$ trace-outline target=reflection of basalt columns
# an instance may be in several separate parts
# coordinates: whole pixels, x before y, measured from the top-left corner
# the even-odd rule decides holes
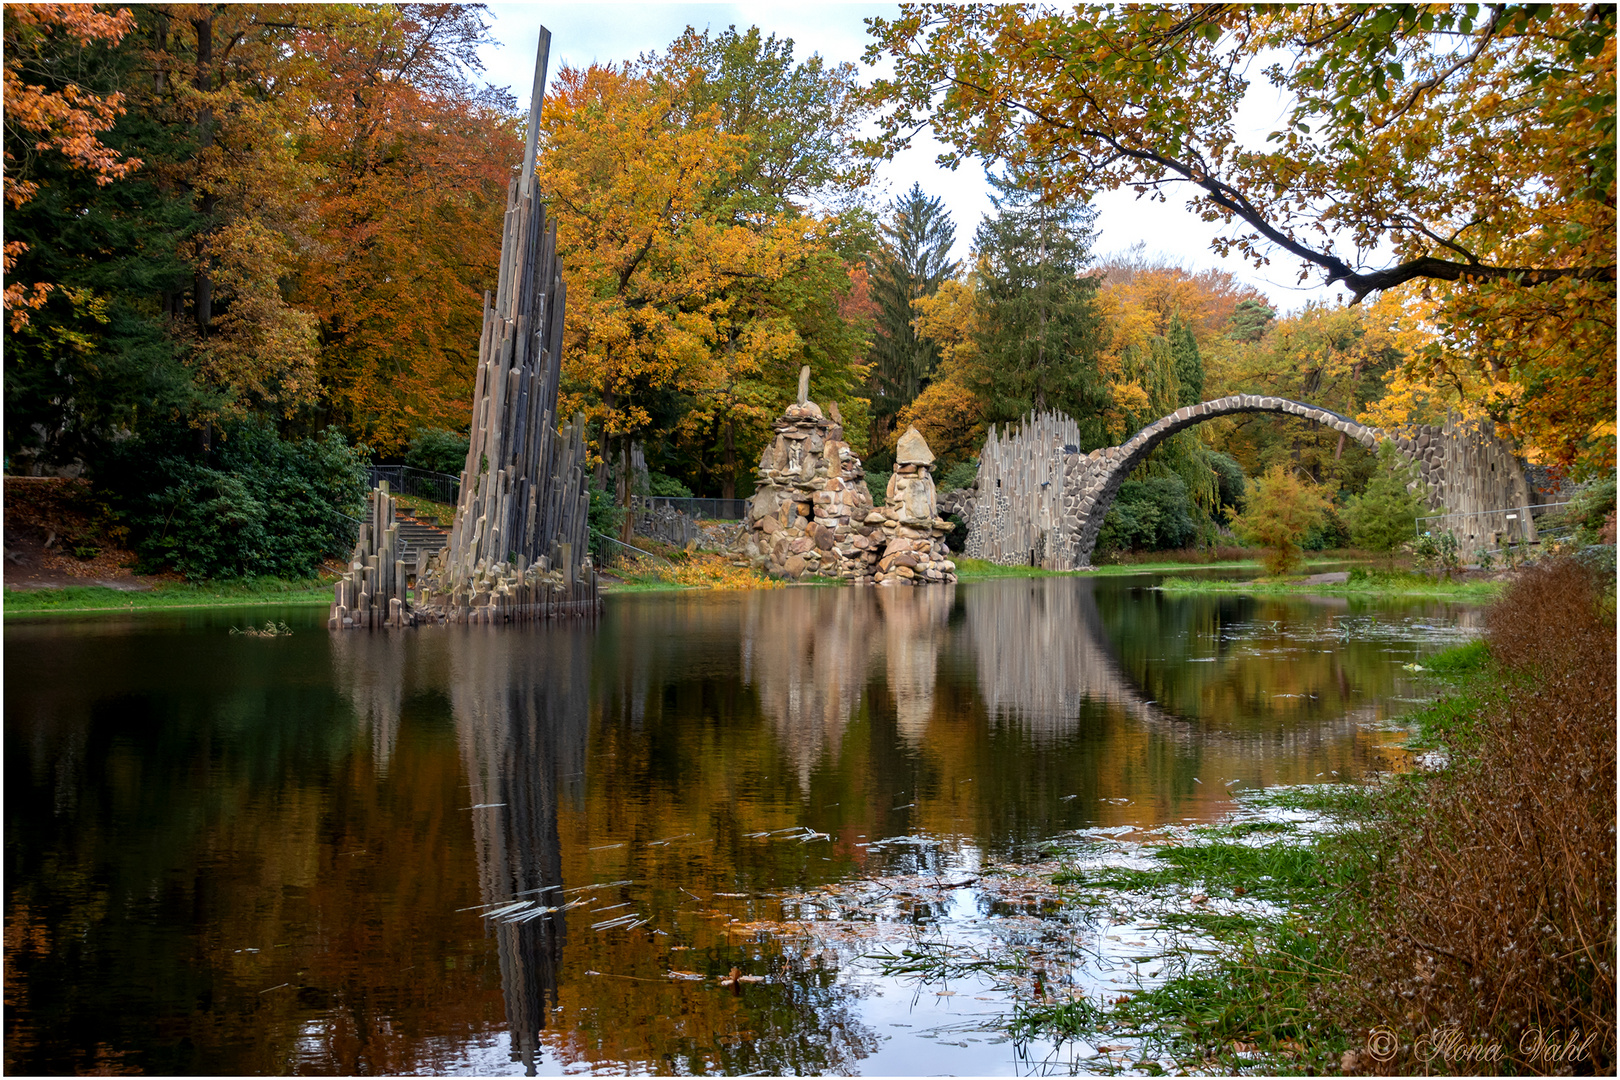
[[[965,606],[967,630],[978,664],[980,690],[992,717],[1003,716],[1025,725],[1036,739],[1059,739],[1071,733],[1085,700],[1118,704],[1135,720],[1153,722],[1167,719],[1164,713],[1143,697],[1118,666],[1102,624],[1090,586],[1076,581],[1034,579],[1017,586],[1010,582],[975,592]]]
[[[379,776],[385,776],[397,740],[406,676],[405,651],[399,638],[376,635],[335,635],[332,639],[334,685],[349,696],[360,725],[370,733],[374,762]]]
[[[453,715],[468,779],[481,894],[484,904],[533,900],[536,909],[561,905],[563,885],[557,814],[562,779],[583,774],[587,736],[590,674],[589,643],[580,633],[560,629],[548,632],[498,634],[476,633],[451,639]],[[494,919],[514,1061],[523,1061],[527,1075],[534,1075],[539,1052],[539,1036],[555,998],[565,924],[562,912]]]

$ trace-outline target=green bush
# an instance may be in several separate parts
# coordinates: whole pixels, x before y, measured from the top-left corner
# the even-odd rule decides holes
[[[1345,547],[1350,543],[1351,537],[1350,531],[1346,524],[1332,508],[1328,508],[1323,513],[1322,519],[1310,529],[1300,543],[1301,550],[1316,551]]]
[[[977,458],[953,465],[941,474],[936,489],[941,493],[970,487],[976,482],[978,471]]]
[[[458,476],[464,468],[470,445],[470,437],[441,429],[424,428],[418,430],[409,443],[406,455],[406,464],[424,470]]]
[[[1586,545],[1603,542],[1602,534],[1608,517],[1616,510],[1616,479],[1612,476],[1586,484],[1577,492],[1565,513],[1565,518],[1577,526],[1577,542]]]
[[[1096,547],[1100,552],[1124,549],[1161,550],[1183,548],[1198,536],[1197,518],[1185,482],[1176,476],[1127,481],[1122,484],[1100,530]]]
[[[1343,515],[1351,538],[1357,546],[1367,550],[1388,553],[1414,538],[1416,518],[1426,511],[1427,486],[1421,485],[1414,491],[1407,488],[1417,477],[1416,466],[1399,454],[1392,443],[1386,442],[1380,446],[1378,467],[1362,494],[1349,498]]]
[[[694,492],[679,480],[661,473],[649,472],[649,495],[654,496],[673,498],[692,498]]]
[[[219,427],[211,453],[201,451],[195,430],[172,424],[117,445],[96,478],[127,525],[144,569],[173,568],[189,579],[276,578],[297,579],[312,577],[325,557],[344,555],[353,545],[367,490],[365,461],[334,427],[318,439],[284,441],[267,422],[252,421]]]
[[[612,540],[617,540],[622,527],[626,511],[618,505],[613,492],[593,485],[589,489],[588,521],[590,532],[589,547],[594,562],[599,567],[605,565],[611,554]]]
[[[892,474],[888,472],[875,472],[867,469],[865,478],[873,503],[877,507],[885,506],[887,484]]]

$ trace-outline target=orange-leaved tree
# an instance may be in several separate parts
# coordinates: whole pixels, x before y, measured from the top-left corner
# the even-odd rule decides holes
[[[312,7],[303,11],[281,84],[299,109],[298,158],[316,168],[311,195],[310,240],[292,282],[292,299],[318,318],[321,375],[331,410],[375,447],[397,448],[418,428],[459,428],[466,425],[480,333],[483,291],[494,286],[508,178],[523,151],[510,97],[479,84],[476,49],[489,38],[476,8],[446,3],[354,8]]]
[[[849,73],[800,79],[820,62],[792,65],[790,44],[731,32],[714,39],[689,33],[665,57],[647,56],[635,64],[562,69],[547,100],[541,152],[541,185],[556,211],[569,298],[565,359],[569,406],[584,408],[600,435],[596,452],[609,461],[627,460],[632,441],[655,440],[665,458],[687,453],[694,477],[732,495],[765,441],[769,421],[791,399],[799,365],[811,365],[818,399],[851,402],[863,372],[858,360],[865,329],[843,306],[854,288],[845,217],[808,206],[819,193],[855,182],[855,175],[814,157],[813,135],[848,124],[854,113],[842,108],[805,129],[793,101],[837,98]],[[632,496],[621,467],[619,496]]]
[[[1267,547],[1263,562],[1269,576],[1280,576],[1296,570],[1302,563],[1301,542],[1313,527],[1321,523],[1330,505],[1330,499],[1319,486],[1299,477],[1289,465],[1276,464],[1255,480],[1242,514],[1232,520],[1232,529],[1243,539]]]
[[[23,206],[38,192],[38,184],[30,179],[32,162],[41,154],[54,154],[92,175],[101,186],[128,175],[142,164],[139,159],[126,158],[98,139],[126,110],[121,92],[97,94],[70,80],[64,82],[59,67],[64,54],[49,47],[48,38],[66,38],[84,49],[97,42],[115,46],[134,26],[134,17],[127,8],[110,14],[85,4],[42,3],[11,6],[4,16],[4,196],[7,209]],[[10,328],[17,331],[29,323],[29,312],[41,308],[55,283],[12,281],[12,273],[27,246],[23,241],[9,240],[4,244],[4,308],[11,312]]]

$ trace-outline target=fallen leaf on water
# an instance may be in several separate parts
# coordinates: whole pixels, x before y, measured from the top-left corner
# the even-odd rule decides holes
[[[668,972],[670,978],[686,980],[704,980],[704,975],[695,972],[672,970]]]

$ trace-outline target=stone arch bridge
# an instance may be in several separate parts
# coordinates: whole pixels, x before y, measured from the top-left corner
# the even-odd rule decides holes
[[[1331,410],[1275,396],[1234,395],[1182,408],[1144,427],[1122,445],[1081,453],[1078,426],[1062,413],[1030,414],[1017,430],[1010,425],[999,435],[993,427],[982,454],[964,554],[1006,565],[1035,563],[1054,570],[1088,567],[1099,531],[1119,488],[1155,447],[1174,434],[1214,418],[1249,413],[1272,413],[1302,418],[1334,429],[1370,448],[1386,440],[1417,465],[1420,479],[1429,486],[1432,506],[1459,516],[1462,550],[1496,546],[1506,539],[1534,541],[1528,485],[1510,447],[1492,434],[1475,431],[1452,418],[1442,425],[1419,425],[1407,432],[1391,433],[1359,423]]]

